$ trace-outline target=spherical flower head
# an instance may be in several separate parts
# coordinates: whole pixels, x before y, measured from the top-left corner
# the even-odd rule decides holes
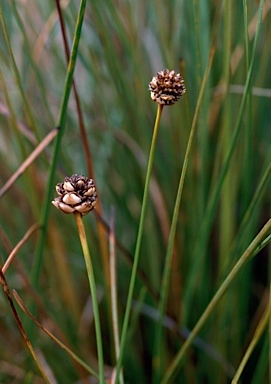
[[[156,75],[149,84],[149,89],[151,92],[151,96],[152,100],[153,100],[159,104],[164,105],[171,105],[177,102],[180,98],[185,92],[186,90],[183,79],[180,73],[177,73],[173,70],[165,69],[159,72]]]
[[[96,188],[93,180],[78,174],[75,174],[70,177],[65,177],[64,182],[56,184],[56,191],[59,196],[52,201],[52,204],[57,208],[63,212],[67,214],[77,212],[75,211],[79,212],[83,215],[85,215],[95,208],[97,201],[97,197]]]

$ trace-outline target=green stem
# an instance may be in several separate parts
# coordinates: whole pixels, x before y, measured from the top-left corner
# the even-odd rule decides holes
[[[258,253],[261,248],[261,244],[270,233],[271,231],[271,218],[268,221],[249,246],[240,258],[224,281],[205,310],[196,324],[190,333],[189,337],[187,339],[180,350],[177,354],[160,384],[165,384],[170,382],[173,378],[183,363],[185,355],[188,349],[191,345],[197,335],[204,325],[219,302],[233,281],[249,259],[257,253]]]
[[[131,311],[132,299],[136,278],[137,269],[139,260],[139,256],[140,250],[143,231],[144,222],[146,213],[147,200],[151,174],[152,167],[154,156],[156,142],[158,133],[158,129],[162,113],[163,107],[162,105],[158,104],[157,112],[152,139],[147,169],[142,205],[140,219],[135,252],[133,265],[130,282],[127,301],[126,308],[123,325],[121,337],[119,357],[117,362],[116,369],[116,373],[115,384],[117,384],[121,370],[122,362],[124,354],[124,350],[125,346],[129,320]]]
[[[113,332],[115,352],[115,357],[117,361],[119,354],[119,330],[118,321],[117,288],[117,275],[116,268],[117,264],[116,255],[115,237],[114,230],[114,212],[112,209],[112,217],[110,225],[109,240],[109,246],[110,252],[109,256],[110,266],[110,280],[111,306],[112,316]],[[121,370],[119,382],[120,380],[120,384],[124,384],[123,374]]]
[[[84,256],[86,265],[89,282],[92,297],[92,301],[94,316],[97,347],[99,368],[99,383],[104,384],[104,367],[103,358],[102,339],[100,321],[98,306],[96,287],[94,273],[87,241],[85,230],[82,218],[82,216],[79,212],[75,212],[74,215],[75,217]]]
[[[253,337],[246,351],[238,368],[236,372],[232,381],[232,384],[237,384],[246,365],[246,364],[255,348],[268,324],[270,317],[270,305],[269,303],[256,329]]]
[[[232,132],[231,100],[231,97],[228,91],[230,82],[230,67],[231,53],[232,31],[231,27],[232,23],[231,14],[232,16],[232,2],[230,0],[225,3],[224,20],[223,67],[223,80],[222,80],[224,96],[224,103],[222,113],[222,133],[221,137],[222,145],[221,143],[222,153],[222,163],[225,160],[230,143]],[[220,204],[221,206],[219,240],[219,259],[218,263],[219,274],[223,274],[226,262],[223,258],[224,254],[226,256],[225,250],[229,250],[235,230],[234,227],[234,205],[235,191],[233,181],[235,178],[236,169],[229,169],[225,177],[223,186],[221,190]]]
[[[245,166],[243,174],[244,176],[244,183],[243,188],[244,192],[243,196],[243,209],[245,210],[248,206],[251,198],[253,181],[252,183],[254,172],[253,151],[253,147],[252,116],[252,110],[253,112],[252,103],[252,88],[251,84],[248,93],[247,102],[246,117],[245,124],[246,128],[246,132],[244,136],[245,141],[245,145],[244,162]],[[248,70],[249,66],[250,55],[248,27],[248,13],[247,0],[243,0],[244,20],[245,51],[246,55],[246,70]]]

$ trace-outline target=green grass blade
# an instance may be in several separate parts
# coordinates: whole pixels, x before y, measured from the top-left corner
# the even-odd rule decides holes
[[[42,230],[37,245],[35,255],[36,253],[36,262],[32,273],[33,279],[33,284],[36,290],[37,289],[42,265],[43,254],[46,241],[46,233],[52,194],[54,187],[54,178],[58,156],[61,147],[61,143],[65,130],[65,122],[69,98],[72,87],[72,83],[80,39],[82,26],[83,24],[86,4],[86,0],[82,0],[81,2],[75,29],[69,64],[67,70],[66,80],[63,92],[63,97],[57,124],[60,128],[55,144],[51,167],[46,191],[42,209],[41,220]]]
[[[252,77],[253,69],[256,55],[256,51],[261,23],[263,7],[263,2],[262,0],[259,6],[257,27],[253,45],[251,61],[247,75],[244,92],[242,98],[236,122],[234,131],[232,135],[230,144],[221,170],[218,176],[218,179],[209,199],[204,218],[201,225],[196,245],[193,254],[193,260],[196,256],[198,261],[193,264],[193,272],[191,273],[187,285],[185,301],[189,313],[189,308],[192,303],[192,297],[195,290],[195,285],[199,282],[194,278],[197,275],[196,270],[201,270],[206,247],[218,200],[220,196],[221,189],[224,182],[237,140],[241,131],[244,112],[249,89]]]
[[[176,375],[177,371],[181,366],[186,353],[191,344],[205,323],[209,318],[231,284],[247,262],[252,257],[256,255],[261,244],[270,233],[271,229],[271,218],[265,225],[246,250],[235,265],[224,281],[194,327],[189,336],[177,354],[167,371],[160,384],[165,384],[171,382],[172,378]]]

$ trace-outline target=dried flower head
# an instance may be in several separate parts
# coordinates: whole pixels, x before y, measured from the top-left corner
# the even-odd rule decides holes
[[[171,105],[177,102],[180,98],[185,92],[186,90],[183,79],[180,73],[177,73],[173,70],[165,69],[159,72],[156,75],[149,84],[149,89],[151,92],[151,96],[152,100],[153,100],[159,104],[164,105]]]
[[[52,204],[57,208],[67,214],[72,213],[76,211],[82,213],[80,214],[85,215],[89,212],[94,209],[97,201],[97,195],[95,185],[93,180],[88,178],[81,175],[74,174],[70,177],[65,177],[64,183],[58,183],[56,186],[56,191],[59,196],[52,201]]]

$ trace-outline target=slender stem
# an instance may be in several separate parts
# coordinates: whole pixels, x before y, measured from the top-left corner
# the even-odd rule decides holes
[[[225,94],[224,99],[224,103],[222,111],[223,117],[222,117],[221,148],[222,163],[225,160],[230,142],[232,133],[231,96],[228,91],[231,77],[230,76],[232,32],[232,21],[231,17],[232,13],[232,1],[230,0],[225,3],[224,20],[224,28],[223,35],[224,33],[223,66],[222,83]],[[224,269],[226,265],[226,261],[222,258],[228,254],[225,250],[229,251],[235,229],[234,226],[235,221],[234,218],[234,208],[235,188],[233,188],[234,173],[236,169],[229,168],[224,180],[223,187],[221,188],[220,205],[221,214],[220,217],[219,248],[218,271],[219,275],[223,275]]]
[[[170,382],[173,378],[182,364],[185,356],[188,349],[199,332],[202,328],[221,299],[237,275],[242,269],[248,260],[258,252],[260,248],[261,244],[270,233],[271,231],[271,218],[269,220],[251,243],[235,265],[222,284],[205,310],[192,330],[189,336],[178,353],[177,354],[174,359],[161,382],[161,384],[165,384]]]
[[[126,307],[121,337],[119,358],[118,359],[116,369],[116,375],[115,384],[117,384],[121,369],[124,352],[129,320],[131,311],[132,299],[136,278],[137,269],[139,258],[143,229],[146,212],[147,201],[152,167],[154,156],[156,142],[158,133],[158,129],[162,113],[163,107],[162,105],[158,104],[157,114],[156,117],[153,134],[148,163],[142,205],[140,219],[135,251],[134,260],[131,276]]]
[[[114,230],[114,211],[112,208],[112,214],[110,226],[109,239],[109,245],[110,253],[109,257],[110,265],[110,278],[111,306],[112,314],[113,332],[115,351],[116,360],[118,359],[120,346],[119,345],[119,328],[118,324],[117,297],[117,287],[116,256],[116,244]],[[121,370],[120,377],[120,384],[124,384],[123,374]]]
[[[247,349],[237,370],[232,381],[232,384],[237,384],[246,365],[246,364],[260,339],[264,331],[268,326],[268,324],[270,316],[270,305],[269,303],[256,329],[252,339]]]
[[[244,176],[244,187],[243,185],[244,194],[242,199],[244,208],[248,207],[251,198],[252,190],[252,180],[254,172],[253,152],[253,148],[252,143],[253,143],[252,120],[252,110],[253,112],[252,103],[252,85],[250,85],[247,101],[246,118],[245,122],[246,130],[246,134],[244,135],[245,145],[244,161],[245,167],[243,174]],[[243,0],[244,26],[245,45],[246,63],[246,71],[249,67],[250,57],[249,36],[248,29],[249,31],[248,22],[248,11],[247,0]]]
[[[74,215],[75,217],[84,256],[86,265],[89,282],[92,298],[92,302],[94,315],[95,325],[96,338],[98,358],[99,368],[99,383],[104,384],[104,367],[103,358],[102,339],[100,321],[98,306],[96,287],[94,273],[87,241],[85,230],[82,218],[82,216],[79,212],[75,212]]]

